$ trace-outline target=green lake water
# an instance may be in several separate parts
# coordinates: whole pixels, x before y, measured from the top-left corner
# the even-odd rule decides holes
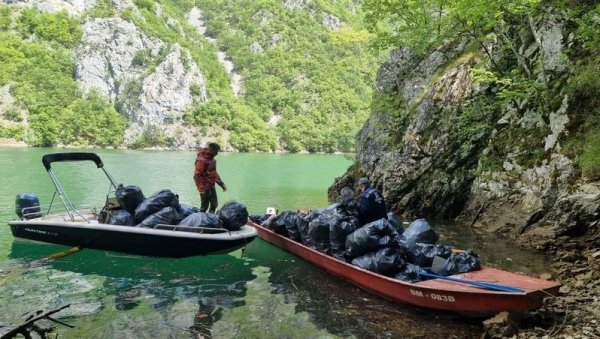
[[[14,205],[15,195],[20,192],[35,192],[43,205],[49,204],[54,189],[41,161],[42,155],[65,150],[30,148],[0,148],[0,302],[0,327],[22,322],[20,316],[27,311],[54,309],[67,304],[72,305],[55,316],[75,328],[55,325],[60,338],[190,338],[196,335],[215,338],[333,338],[337,337],[380,338],[416,337],[439,338],[478,338],[482,332],[479,323],[404,305],[393,304],[340,280],[278,248],[258,239],[244,249],[225,255],[175,259],[136,257],[95,250],[86,250],[52,261],[38,260],[51,254],[65,250],[64,246],[28,242],[12,238],[7,222],[15,218]],[[335,155],[222,153],[217,157],[218,170],[229,191],[223,192],[217,187],[220,204],[232,199],[246,205],[251,214],[262,214],[267,207],[275,207],[281,211],[324,207],[328,205],[326,193],[334,178],[343,174],[352,161],[347,156]],[[178,194],[181,203],[199,206],[199,198],[192,179],[195,152],[96,150],[106,167],[119,183],[140,186],[146,196],[167,188]],[[474,234],[461,225],[437,223],[433,226],[445,243],[475,249],[484,263],[530,274],[545,272],[548,268],[544,257],[517,249],[506,240]],[[53,167],[72,202],[96,207],[103,201],[108,190],[108,183],[102,172],[90,162],[55,163]]]

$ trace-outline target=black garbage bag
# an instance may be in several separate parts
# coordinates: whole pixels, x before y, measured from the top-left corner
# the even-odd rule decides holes
[[[396,279],[409,282],[417,282],[422,280],[420,273],[428,273],[426,270],[416,265],[410,263],[406,263],[397,274],[393,277]]]
[[[115,192],[115,196],[120,207],[134,215],[137,206],[143,202],[145,198],[140,187],[133,185],[129,185],[124,187],[120,184]]]
[[[400,251],[398,249],[386,247],[374,252],[370,252],[363,255],[352,260],[352,264],[370,271],[391,276],[395,275],[405,263],[404,258],[404,254]]]
[[[347,236],[351,234],[359,228],[359,223],[357,218],[352,216],[340,216],[333,218],[330,224],[330,235],[331,255],[338,259],[345,261],[345,253],[346,255],[345,247]]]
[[[220,228],[222,228],[222,222],[218,215],[202,212],[198,212],[190,215],[180,221],[178,225],[184,226],[195,227]]]
[[[465,273],[471,271],[480,269],[480,264],[478,256],[475,252],[471,250],[466,250],[468,251],[457,253],[453,253],[447,258],[442,267],[438,269],[437,273],[441,275],[452,275],[461,273]]]
[[[176,225],[181,219],[180,215],[178,211],[178,208],[169,206],[163,208],[159,211],[145,218],[142,222],[137,225],[137,227],[141,227],[152,228],[159,224],[172,225]]]
[[[273,230],[272,229],[272,225],[273,221],[275,221],[277,217],[278,216],[274,214],[272,215],[268,215],[268,218],[264,220],[261,224],[261,226],[265,227],[265,228]]]
[[[231,231],[235,231],[240,229],[244,225],[248,222],[248,212],[246,206],[238,202],[233,201],[229,201],[224,204],[221,209],[217,213],[221,219],[223,223],[223,227]]]
[[[289,211],[285,211],[275,217],[270,223],[269,228],[276,233],[292,239],[296,241],[300,240],[300,234],[297,228],[296,221],[296,212]]]
[[[188,205],[181,204],[178,211],[179,212],[182,219],[184,219],[193,214],[201,211],[199,207],[196,207]]]
[[[287,237],[287,230],[284,225],[277,222],[279,218],[279,217],[278,213],[277,215],[273,215],[264,221],[261,225],[277,234],[282,235]]]
[[[309,246],[323,253],[329,254],[331,249],[330,240],[330,227],[331,215],[322,214],[317,217],[309,222],[308,229],[309,237],[312,242]]]
[[[439,245],[420,243],[415,243],[407,252],[409,262],[421,267],[431,267],[434,257],[437,256],[444,258],[448,258],[452,253],[451,247],[444,245]]]
[[[110,212],[109,222],[107,223],[114,225],[132,226],[135,225],[135,219],[131,213],[126,210],[115,210]]]
[[[253,222],[257,224],[261,225],[268,219],[274,215],[270,214],[265,214],[263,215],[249,215],[249,219]]]
[[[299,213],[299,217],[296,220],[296,225],[300,234],[301,240],[302,243],[310,247],[314,247],[314,244],[309,233],[309,225],[311,221],[317,218],[321,214],[318,212],[314,212],[314,211],[303,215]]]
[[[405,239],[406,245],[409,249],[411,247],[416,243],[420,243],[435,244],[439,237],[431,227],[428,222],[424,219],[417,219],[410,224],[406,230],[402,234]]]
[[[392,247],[399,248],[401,239],[400,235],[397,231],[387,220],[382,218],[367,224],[358,229],[347,237],[345,246],[346,250],[346,255],[350,258],[354,258],[362,255],[368,252],[376,251],[383,247]]]
[[[303,216],[296,212],[290,212],[286,217],[284,222],[287,229],[287,231],[289,238],[293,240],[298,242],[302,242],[302,240],[300,232],[298,227],[298,223],[297,219],[302,218],[302,217]]]
[[[149,216],[161,210],[166,207],[172,207],[178,209],[180,207],[178,195],[174,194],[171,190],[165,189],[156,193],[139,204],[135,210],[135,215],[136,221],[143,221]]]
[[[333,203],[324,208],[316,210],[315,212],[320,213],[318,214],[330,215],[336,212],[337,209],[339,205],[339,203]]]
[[[387,218],[390,224],[395,227],[398,231],[398,232],[403,233],[404,229],[403,228],[403,224],[402,222],[394,212],[388,212],[387,214]]]
[[[345,216],[351,216],[358,217],[358,208],[357,203],[355,199],[354,192],[351,188],[347,187],[341,188],[340,194],[336,200],[338,204],[336,209],[337,213],[341,214]]]

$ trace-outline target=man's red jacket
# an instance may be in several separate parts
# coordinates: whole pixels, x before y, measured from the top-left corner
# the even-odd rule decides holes
[[[201,148],[199,151],[195,162],[194,181],[199,192],[204,192],[210,188],[214,187],[215,183],[222,187],[224,185],[216,169],[216,161],[213,155],[208,148]]]

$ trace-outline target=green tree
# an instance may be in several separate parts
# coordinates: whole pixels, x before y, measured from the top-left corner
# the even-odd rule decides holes
[[[600,17],[600,4],[594,6],[588,11],[583,12],[580,17],[576,19],[578,25],[577,30],[577,36],[582,45],[583,48],[588,51],[597,51],[600,46],[600,34],[598,34],[600,31],[600,24],[597,18]]]
[[[92,145],[104,147],[108,146],[117,147],[123,143],[123,135],[126,125],[125,119],[121,116],[107,100],[94,91],[85,98],[77,99],[61,111],[62,125],[61,141],[66,144],[84,146]]]
[[[19,141],[23,141],[24,139],[24,127],[21,125],[10,125],[6,126],[0,122],[0,138],[13,138]]]
[[[44,111],[36,114],[30,117],[30,127],[33,132],[33,140],[29,141],[34,145],[47,147],[56,145],[59,139],[59,135],[61,128],[59,121],[50,113]]]
[[[12,14],[10,7],[0,4],[0,30],[7,30],[10,26],[12,22],[11,14]]]
[[[534,12],[540,0],[500,0],[496,1],[474,0],[425,0],[421,1],[413,0],[392,0],[388,1],[366,0],[363,6],[365,13],[365,20],[369,29],[376,33],[376,45],[383,48],[403,46],[410,47],[417,51],[425,52],[437,45],[445,39],[453,38],[461,34],[465,34],[480,41],[484,39],[489,32],[500,32],[506,29],[506,23],[511,21],[515,16],[526,18],[530,14]]]
[[[43,13],[34,8],[25,8],[22,12],[18,20],[17,26],[20,32],[26,36],[33,35],[45,40],[57,42],[65,46],[72,46],[81,39],[82,33],[79,22],[71,17],[64,11],[56,13]]]
[[[409,47],[420,53],[427,53],[447,40],[466,36],[483,51],[492,65],[491,71],[484,71],[474,75],[479,82],[486,82],[497,87],[500,99],[510,101],[525,97],[531,97],[536,99],[542,111],[548,112],[550,99],[549,81],[545,73],[543,50],[536,25],[532,18],[540,8],[540,0],[500,0],[491,2],[482,0],[451,0],[404,1],[398,0],[386,1],[366,0],[364,5],[366,21],[371,30],[376,33],[376,46],[385,48],[403,46]],[[519,36],[522,28],[528,28],[542,55],[535,60],[541,66],[535,70],[520,47],[521,41]],[[495,48],[499,50],[493,53],[488,46],[489,40],[497,38],[498,42]],[[512,63],[506,64],[511,59],[515,59],[517,67],[512,67]]]

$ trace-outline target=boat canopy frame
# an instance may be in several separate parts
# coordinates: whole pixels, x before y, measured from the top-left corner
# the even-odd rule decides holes
[[[52,169],[51,164],[54,162],[77,161],[93,161],[97,167],[101,169],[110,181],[109,194],[111,190],[111,186],[116,192],[118,185],[113,177],[104,166],[103,162],[97,154],[88,152],[69,152],[67,153],[57,153],[47,154],[42,157],[42,162],[51,179],[55,189],[49,208],[50,209],[54,201],[55,196],[58,195],[63,205],[71,220],[71,221],[75,221],[75,214],[77,215],[89,223],[89,220],[80,214],[67,195],[56,175]]]

